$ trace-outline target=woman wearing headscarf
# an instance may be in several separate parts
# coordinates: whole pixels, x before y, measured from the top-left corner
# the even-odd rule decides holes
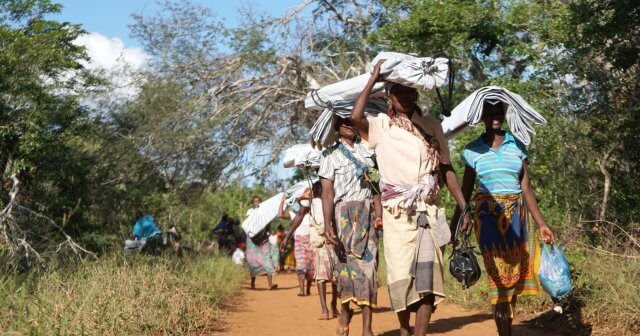
[[[478,182],[478,191],[475,197],[475,215],[474,228],[489,279],[490,301],[494,308],[494,318],[500,336],[512,336],[513,311],[518,296],[536,295],[539,291],[536,273],[537,256],[539,257],[538,233],[533,225],[528,224],[529,211],[538,226],[540,236],[544,242],[551,243],[555,241],[554,235],[544,220],[530,185],[527,167],[528,153],[525,145],[509,133],[501,129],[505,119],[505,107],[502,102],[485,100],[481,118],[485,125],[485,133],[466,146],[462,156],[465,166],[462,189],[465,199],[469,200],[472,194],[477,176]],[[469,234],[472,226],[464,226],[463,229]],[[460,215],[456,212],[453,221]]]
[[[460,209],[467,207],[449,158],[449,150],[440,125],[436,120],[425,117],[417,105],[418,93],[416,89],[398,84],[389,83],[387,87],[390,108],[388,113],[370,117],[364,117],[365,105],[376,82],[382,80],[380,73],[381,60],[374,68],[373,74],[357,99],[350,118],[358,128],[361,136],[375,152],[381,177],[384,232],[383,236],[385,260],[387,265],[387,281],[392,307],[399,319],[401,335],[410,335],[410,312],[416,312],[415,335],[421,336],[426,335],[429,321],[436,305],[445,298],[441,247],[450,241],[450,233],[439,195],[440,186],[445,183]],[[465,221],[470,224],[470,216],[465,216]]]

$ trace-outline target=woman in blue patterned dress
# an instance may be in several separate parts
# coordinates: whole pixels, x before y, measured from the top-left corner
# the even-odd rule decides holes
[[[478,178],[478,191],[475,197],[475,212],[474,229],[489,279],[491,304],[494,305],[494,318],[500,336],[512,336],[513,309],[518,296],[539,294],[539,287],[536,274],[539,255],[538,236],[546,243],[554,242],[555,238],[543,217],[530,185],[527,167],[528,153],[524,145],[511,134],[501,129],[505,119],[505,107],[502,102],[484,102],[482,116],[486,131],[478,138],[466,146],[463,155],[465,166],[462,189],[464,197],[468,202],[473,191],[476,178]],[[529,212],[537,224],[538,230],[527,221]],[[458,210],[452,220],[452,225],[456,222],[459,215]],[[463,226],[462,230],[470,233],[471,227]]]

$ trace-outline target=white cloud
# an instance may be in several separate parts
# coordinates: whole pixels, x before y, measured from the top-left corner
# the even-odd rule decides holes
[[[86,52],[89,57],[89,61],[82,62],[87,69],[96,71],[106,78],[111,82],[111,88],[102,99],[123,101],[134,99],[139,92],[139,81],[133,80],[140,70],[144,70],[150,61],[151,57],[139,48],[133,47],[125,47],[124,42],[118,37],[109,38],[97,32],[81,35],[74,42],[75,44],[86,48]],[[89,105],[93,105],[98,96],[85,102]]]
[[[141,49],[133,47],[125,48],[124,43],[120,38],[115,37],[110,39],[99,33],[93,32],[78,37],[74,42],[77,45],[84,46],[90,59],[89,63],[84,65],[90,69],[100,69],[109,70],[119,66],[122,61],[136,69],[143,68],[150,59],[149,55],[145,54]]]

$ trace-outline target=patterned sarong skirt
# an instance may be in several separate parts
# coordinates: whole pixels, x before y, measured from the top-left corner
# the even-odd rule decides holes
[[[250,237],[246,239],[246,257],[251,276],[254,277],[258,275],[272,275],[275,271],[273,264],[272,251],[269,241],[266,239],[257,247]]]
[[[310,239],[309,235],[295,235],[294,238],[295,243],[294,248],[296,267],[298,274],[304,274],[313,279],[314,275],[314,267],[313,263],[314,257],[314,252],[310,245]]]
[[[479,193],[476,197],[474,228],[489,280],[491,304],[511,302],[514,296],[523,295],[535,295],[539,293],[539,286],[536,273],[539,261],[538,229],[528,223],[528,215],[525,202],[520,194],[510,194],[506,195],[496,194]]]
[[[343,202],[336,204],[336,218],[338,238],[345,244],[350,244],[356,250],[346,254],[343,260],[337,263],[338,291],[341,303],[352,302],[358,305],[377,307],[377,272],[378,238],[372,220],[373,216],[372,205],[367,200],[366,207],[358,202]],[[351,232],[355,233],[348,240],[345,236]],[[361,243],[352,241],[364,238]]]

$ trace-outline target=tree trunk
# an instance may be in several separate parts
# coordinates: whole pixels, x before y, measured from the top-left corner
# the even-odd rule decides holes
[[[605,154],[603,158],[599,162],[599,166],[600,170],[604,177],[604,187],[602,200],[598,217],[599,220],[605,220],[606,212],[609,199],[611,184],[611,178],[606,166],[609,159],[614,150],[619,146],[619,142],[615,142]]]

